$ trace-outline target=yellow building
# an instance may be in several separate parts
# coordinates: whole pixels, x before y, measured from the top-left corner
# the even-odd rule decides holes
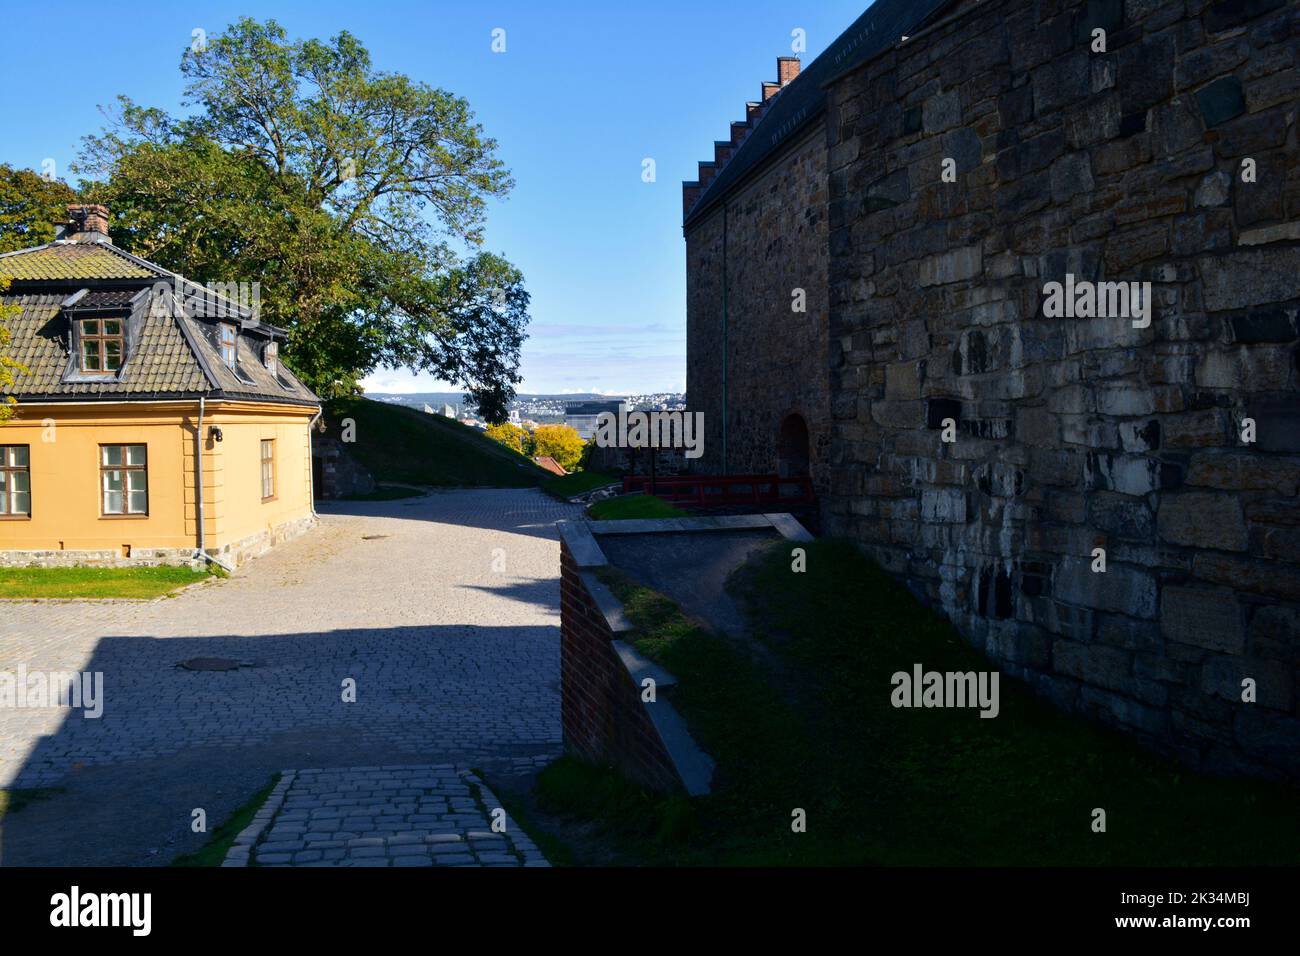
[[[227,286],[219,294],[118,249],[109,241],[107,212],[102,206],[73,206],[70,232],[50,245],[0,255],[0,275],[12,280],[2,303],[22,310],[7,320],[14,357],[25,366],[12,392],[18,402],[14,418],[0,426],[0,565],[184,563],[203,555],[231,567],[314,525],[310,428],[320,414],[320,401],[277,358],[284,331],[257,321],[255,298]]]

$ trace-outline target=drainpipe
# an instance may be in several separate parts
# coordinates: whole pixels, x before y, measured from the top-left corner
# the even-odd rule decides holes
[[[320,406],[315,414],[309,422],[308,441],[308,466],[309,488],[309,504],[313,517],[320,518],[315,509],[314,478],[314,457],[313,453],[314,443],[313,433],[316,423],[323,414],[323,406]]]
[[[218,566],[228,573],[234,573],[235,567],[206,552],[205,541],[204,491],[203,478],[203,421],[205,409],[205,396],[200,396],[195,442],[196,446],[196,507],[197,529],[197,556],[202,560]]]
[[[721,431],[723,474],[729,474],[728,459],[728,320],[728,272],[727,265],[728,219],[729,213],[728,204],[724,202],[723,207],[722,268],[722,367],[721,372],[722,414]]]
[[[203,423],[205,407],[205,396],[200,397],[195,441],[196,461],[196,505],[197,527],[197,542],[198,554],[200,558],[206,560],[205,541],[204,495],[203,474]]]

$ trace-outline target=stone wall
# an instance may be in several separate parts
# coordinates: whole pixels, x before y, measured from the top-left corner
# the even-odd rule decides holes
[[[832,417],[828,530],[853,537],[951,619],[1007,673],[1022,678],[1062,708],[1102,719],[1205,770],[1300,775],[1297,675],[1300,658],[1300,356],[1296,337],[1300,300],[1299,6],[1279,0],[990,0],[965,8],[831,84],[825,122],[829,194],[829,383]],[[734,318],[731,407],[739,419],[769,420],[776,367],[764,345],[784,321],[766,299],[791,284],[815,285],[818,260],[787,232],[782,250],[810,272],[801,279],[773,264],[768,228],[790,230],[815,186],[779,177],[733,203],[729,263]],[[1125,317],[1046,317],[1045,285],[1078,280],[1151,282],[1154,316],[1147,328]],[[691,293],[706,298],[716,266],[717,215],[688,238],[689,268],[705,272]],[[715,365],[692,330],[691,399]],[[734,443],[737,464],[756,447],[741,425]],[[1090,49],[1096,27],[1106,31],[1105,53]],[[788,346],[820,358],[820,344],[792,342]],[[812,145],[798,168],[819,169]],[[1242,700],[1246,678],[1255,681],[1255,702]],[[956,181],[943,182],[944,159],[951,159]],[[943,441],[945,419],[955,427],[955,442]]]
[[[828,313],[827,277],[829,261],[825,132],[819,125],[800,136],[722,204],[703,214],[687,228],[687,397],[690,410],[705,413],[704,455],[691,466],[701,473],[768,474],[778,473],[778,443],[782,422],[791,414],[801,415],[808,428],[812,477],[819,488],[829,488],[829,473],[824,465],[830,440],[829,397],[827,389]],[[795,289],[803,289],[806,312],[793,311]],[[725,458],[722,422],[726,418]]]

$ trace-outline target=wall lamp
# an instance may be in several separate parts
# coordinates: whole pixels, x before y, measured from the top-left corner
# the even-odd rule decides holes
[[[223,435],[221,429],[216,426],[210,426],[208,436],[210,441],[217,443],[223,442]]]

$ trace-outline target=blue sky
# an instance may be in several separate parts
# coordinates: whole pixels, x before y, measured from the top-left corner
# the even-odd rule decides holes
[[[775,57],[789,53],[793,29],[806,31],[808,63],[868,6],[867,0],[704,2],[664,0],[648,4],[554,2],[291,3],[103,3],[98,1],[9,6],[0,69],[0,161],[37,170],[50,157],[64,176],[82,135],[102,125],[98,108],[123,92],[139,103],[181,111],[180,57],[196,27],[215,35],[241,14],[277,19],[292,36],[328,37],[345,28],[364,41],[379,69],[401,72],[467,98],[517,181],[513,193],[491,206],[485,247],[506,256],[523,270],[532,299],[530,336],[523,349],[523,391],[619,393],[685,388],[685,285],[680,182],[696,177],[696,164],[743,114],[745,101],[758,98],[761,81],[775,78]],[[429,377],[402,370],[376,373],[366,384],[373,391],[417,391],[443,388]],[[505,29],[506,53],[492,53],[492,30]],[[657,182],[642,182],[643,159],[655,159]]]

